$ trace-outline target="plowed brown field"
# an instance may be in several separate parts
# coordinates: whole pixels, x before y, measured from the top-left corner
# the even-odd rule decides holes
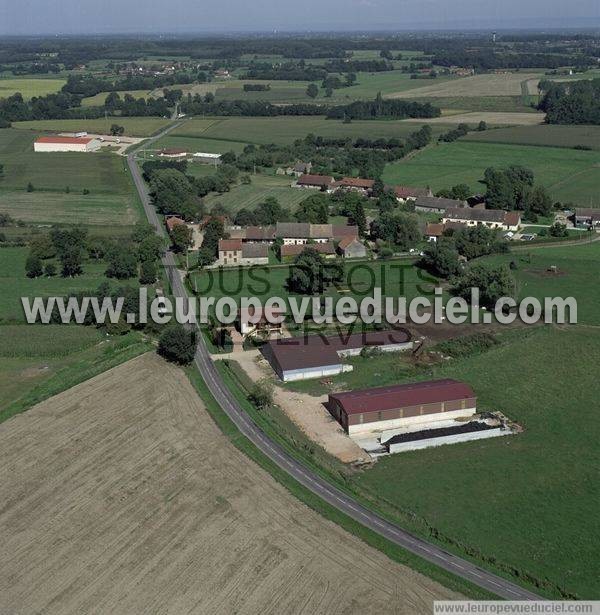
[[[430,613],[433,599],[459,597],[426,577],[394,562],[303,505],[230,443],[213,423],[183,372],[148,353],[68,391],[0,425],[0,614],[93,614],[129,615],[157,613],[200,614]]]

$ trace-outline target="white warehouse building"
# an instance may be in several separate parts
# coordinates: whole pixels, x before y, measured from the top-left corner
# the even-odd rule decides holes
[[[97,150],[100,145],[100,140],[90,137],[45,136],[37,138],[34,144],[34,152],[89,152]]]

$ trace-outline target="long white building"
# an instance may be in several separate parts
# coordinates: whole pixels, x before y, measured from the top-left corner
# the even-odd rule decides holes
[[[95,151],[100,145],[100,141],[91,137],[78,137],[56,136],[41,136],[34,143],[34,152],[86,152]]]

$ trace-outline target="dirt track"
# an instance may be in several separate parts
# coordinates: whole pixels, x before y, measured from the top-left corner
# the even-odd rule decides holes
[[[395,563],[305,507],[230,444],[211,421],[182,372],[152,355],[145,355],[49,400],[0,426],[0,569],[0,614],[107,613],[113,614],[182,613],[430,613],[433,598],[458,597],[434,582]]]

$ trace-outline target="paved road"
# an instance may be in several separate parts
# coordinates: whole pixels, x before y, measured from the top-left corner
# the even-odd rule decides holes
[[[243,410],[222,380],[200,334],[195,364],[217,402],[241,432],[264,454],[301,484],[340,511],[394,543],[432,563],[501,597],[512,600],[536,600],[540,597],[503,578],[493,574],[420,538],[413,535],[369,510],[289,455],[277,444],[269,439]],[[165,231],[152,205],[133,153],[128,155],[128,164],[149,221],[160,236],[165,236]],[[174,296],[187,298],[187,293],[177,270],[173,254],[169,250],[163,258],[163,265],[169,277]],[[149,141],[157,140],[176,126],[171,126]]]

